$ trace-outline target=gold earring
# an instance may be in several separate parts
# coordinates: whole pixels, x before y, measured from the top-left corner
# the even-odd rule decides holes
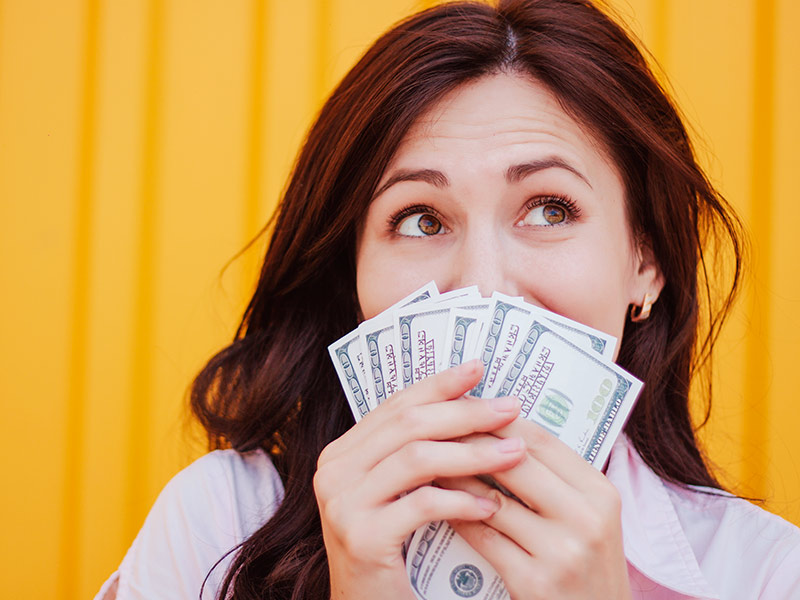
[[[632,306],[630,315],[631,321],[636,322],[644,321],[649,318],[653,304],[657,298],[657,297],[646,292],[641,307],[634,305]]]

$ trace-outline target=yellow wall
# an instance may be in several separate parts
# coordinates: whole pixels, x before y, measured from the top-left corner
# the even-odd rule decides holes
[[[122,557],[159,489],[173,473],[202,452],[202,436],[185,422],[185,388],[204,360],[230,338],[256,270],[261,244],[220,275],[223,266],[261,226],[274,203],[302,135],[322,97],[370,41],[391,22],[426,3],[409,0],[228,0],[0,0],[0,365],[0,399],[5,420],[0,509],[5,598],[89,598]],[[800,406],[792,385],[800,337],[799,210],[792,179],[800,172],[800,68],[799,3],[791,0],[620,0],[614,4],[655,52],[697,134],[705,165],[753,230],[754,260],[751,282],[723,342],[717,368],[717,414],[705,433],[715,458],[744,492],[767,498],[771,509],[800,524]]]

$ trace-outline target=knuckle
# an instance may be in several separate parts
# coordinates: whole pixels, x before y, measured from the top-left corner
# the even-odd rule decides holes
[[[589,520],[585,530],[585,537],[587,546],[592,549],[598,549],[603,543],[606,538],[606,533],[607,529],[604,521],[598,518],[594,518]]]
[[[491,547],[493,545],[498,541],[500,534],[498,531],[491,527],[479,527],[475,530],[479,540],[483,545]]]
[[[317,460],[317,468],[319,471],[320,467],[321,467],[330,462],[335,451],[336,441],[333,441],[324,447],[320,453]]]
[[[422,429],[426,425],[426,421],[421,413],[422,412],[417,406],[408,406],[399,412],[396,418],[396,422],[400,428],[409,433],[414,434]]]
[[[556,438],[542,427],[534,423],[535,426],[530,428],[530,432],[526,440],[530,447],[539,447],[544,448],[551,444]]]
[[[354,556],[369,556],[369,535],[365,536],[361,527],[356,526],[352,526],[342,533],[341,537],[342,545],[347,553]]]
[[[412,467],[424,464],[430,460],[430,458],[426,451],[426,446],[424,442],[418,440],[410,442],[404,446],[402,450],[403,456],[406,462],[410,463]]]
[[[554,554],[555,563],[550,571],[549,584],[558,588],[570,588],[581,575],[589,558],[589,554],[588,550],[584,544],[574,538],[567,536],[563,540]]]
[[[314,474],[312,482],[314,491],[318,499],[325,498],[330,488],[331,478],[329,475],[329,470],[324,466],[318,468]]]
[[[343,520],[344,513],[341,500],[337,497],[333,497],[325,500],[320,508],[321,516],[322,514],[327,522],[335,524],[341,525]]]
[[[415,510],[426,519],[433,516],[438,504],[438,496],[435,489],[431,486],[426,485],[419,488],[413,492],[413,501]]]
[[[621,513],[622,507],[622,503],[620,494],[616,487],[606,478],[602,477],[600,484],[600,490],[598,494],[604,512],[610,515],[617,516]]]

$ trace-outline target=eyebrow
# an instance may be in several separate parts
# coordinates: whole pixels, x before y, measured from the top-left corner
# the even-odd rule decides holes
[[[587,178],[576,168],[560,157],[552,156],[511,166],[506,171],[505,176],[506,182],[514,184],[537,172],[552,168],[559,168],[571,172],[593,189]],[[441,189],[450,186],[449,180],[443,172],[433,169],[421,169],[417,170],[401,169],[391,175],[387,181],[373,194],[373,200],[379,196],[389,188],[398,183],[408,181],[419,181],[427,183]]]
[[[591,189],[593,189],[587,178],[580,171],[565,160],[557,156],[552,156],[537,160],[531,161],[509,167],[506,172],[505,177],[507,182],[512,183],[517,183],[526,177],[540,171],[552,168],[558,168],[566,170],[572,173],[582,180]]]
[[[449,187],[450,183],[445,174],[440,171],[431,169],[412,170],[406,169],[401,169],[396,172],[377,190],[373,196],[373,200],[383,193],[390,187],[400,182],[409,181],[421,181],[439,188]]]

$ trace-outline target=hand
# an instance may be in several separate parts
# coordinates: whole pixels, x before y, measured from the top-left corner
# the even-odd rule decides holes
[[[458,477],[510,469],[524,457],[522,440],[512,438],[478,445],[453,439],[498,429],[510,423],[519,413],[519,402],[512,398],[486,400],[463,395],[481,379],[482,367],[476,360],[428,378],[396,394],[369,414],[344,435],[327,446],[320,455],[314,483],[330,570],[332,598],[413,598],[401,552],[402,543],[409,534],[429,521],[455,519],[465,522],[489,518],[497,508],[497,502],[459,490],[445,490],[427,484],[440,477]]]
[[[444,488],[469,492],[495,501],[500,507],[492,516],[482,521],[449,521],[455,530],[491,563],[504,581],[513,600],[552,599],[631,599],[625,556],[623,552],[621,522],[621,504],[617,491],[607,478],[561,441],[534,423],[519,419],[489,435],[471,436],[470,443],[481,445],[494,443],[496,438],[521,437],[527,446],[526,457],[513,468],[492,474],[497,481],[525,503],[521,504],[473,477],[437,479]]]

